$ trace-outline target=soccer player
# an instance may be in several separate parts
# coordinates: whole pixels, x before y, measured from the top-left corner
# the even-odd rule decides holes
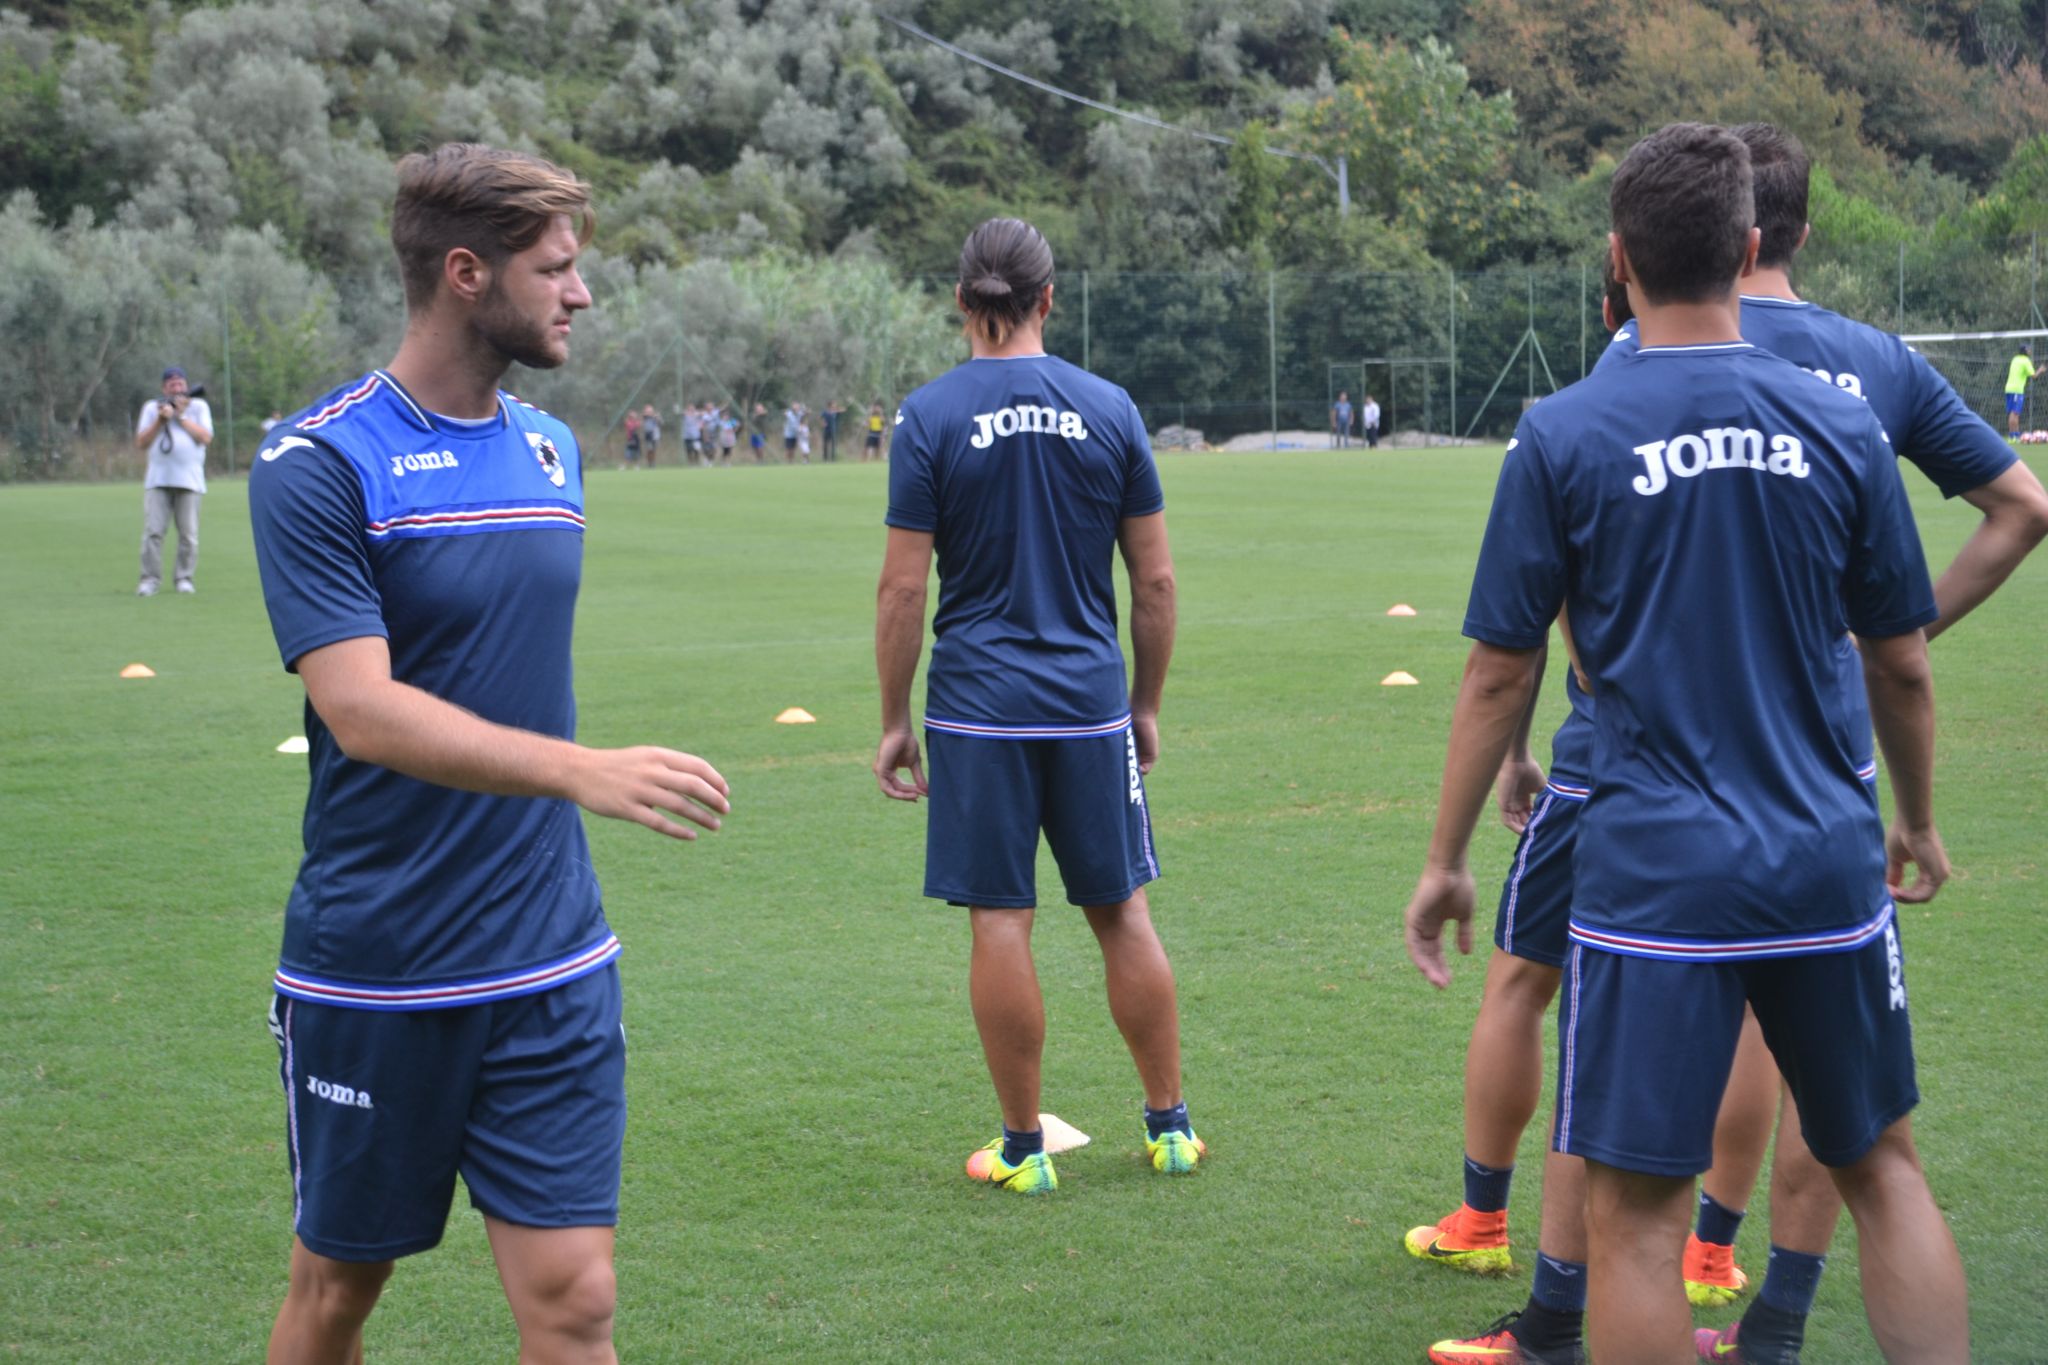
[[[2038,372],[2032,361],[2030,343],[2022,343],[2010,363],[2005,391],[2008,437],[2016,437],[2019,433],[2025,402],[2027,385]]]
[[[1469,948],[1472,884],[1464,859],[1472,827],[1532,688],[1536,653],[1562,606],[1594,694],[1594,784],[1579,822],[1555,1147],[1586,1159],[1590,1345],[1603,1363],[1684,1358],[1691,1342],[1680,1268],[1693,1177],[1709,1165],[1712,1124],[1749,1002],[1792,1083],[1803,1127],[1848,1199],[1864,1235],[1865,1304],[1889,1359],[1964,1360],[1968,1323],[1960,1260],[1919,1169],[1906,1116],[1916,1099],[1894,903],[1928,900],[1947,873],[1931,810],[1932,698],[1921,627],[1935,618],[1934,598],[1884,432],[1863,402],[1742,341],[1734,285],[1756,253],[1747,148],[1722,129],[1673,124],[1634,148],[1613,180],[1612,262],[1639,318],[1641,352],[1532,409],[1508,449],[1465,629],[1476,640],[1457,706],[1431,857],[1406,915],[1411,956],[1433,983],[1447,981],[1441,930],[1452,919]],[[1899,812],[1888,839],[1861,773],[1837,652],[1844,620],[1863,637],[1863,666]],[[1472,1346],[1439,1359],[1576,1359],[1576,1349],[1509,1335],[1484,1356]]]
[[[1926,629],[1930,639],[1958,621],[2002,583],[2048,531],[2048,497],[2033,474],[1922,359],[1896,338],[1797,299],[1786,272],[1807,234],[1809,161],[1796,139],[1766,124],[1731,129],[1751,150],[1760,243],[1758,266],[1741,284],[1744,338],[1814,371],[1821,380],[1867,397],[1901,454],[1952,497],[1960,496],[1983,512],[1983,520],[1933,589],[1940,618]],[[1541,1013],[1557,989],[1555,972],[1543,973],[1534,952],[1562,952],[1569,899],[1573,807],[1562,791],[1588,789],[1593,702],[1567,677],[1572,711],[1554,740],[1545,818],[1534,832],[1523,832],[1545,779],[1527,752],[1526,718],[1498,784],[1504,820],[1523,834],[1502,899],[1496,942],[1528,962],[1490,962],[1487,990],[1468,1055],[1468,1161],[1511,1162],[1522,1130],[1535,1108]],[[1714,1168],[1703,1181],[1697,1230],[1687,1243],[1682,1272],[1689,1299],[1703,1307],[1731,1303],[1748,1281],[1733,1259],[1733,1244],[1779,1108],[1777,1070],[1752,1019],[1746,1025],[1716,1132]],[[1806,1151],[1794,1124],[1781,1129],[1774,1171],[1770,1270],[1743,1328],[1749,1359],[1794,1360],[1841,1202],[1824,1170]],[[1553,1155],[1547,1160],[1536,1290],[1513,1329],[1527,1339],[1577,1337],[1574,1250],[1584,1243],[1579,1164]],[[1479,1192],[1441,1225],[1412,1232],[1410,1250],[1440,1244],[1445,1264],[1506,1262],[1505,1214],[1486,1220],[1489,1191],[1467,1179]],[[1606,293],[1609,328],[1621,328],[1595,370],[1635,354],[1636,330],[1610,276]],[[1847,643],[1838,651],[1850,705],[1864,706],[1861,663]],[[1859,767],[1875,779],[1875,760],[1863,726]],[[1501,1210],[1508,1171],[1495,1171]],[[1507,1331],[1498,1323],[1473,1342]]]
[[[973,357],[906,398],[890,460],[887,551],[878,594],[876,646],[884,727],[873,768],[884,795],[906,801],[929,798],[925,895],[967,908],[972,934],[969,995],[1003,1118],[1003,1135],[969,1158],[968,1174],[1021,1194],[1051,1193],[1058,1177],[1043,1147],[1039,1105],[1045,1017],[1029,942],[1037,899],[1033,868],[1041,829],[1052,848],[1069,901],[1080,907],[1103,952],[1111,1013],[1135,1060],[1144,1093],[1147,1150],[1156,1171],[1192,1172],[1205,1150],[1191,1127],[1182,1092],[1174,977],[1150,917],[1144,885],[1159,875],[1143,778],[1159,757],[1158,713],[1175,630],[1175,583],[1158,476],[1143,423],[1126,392],[1043,351],[1043,328],[1053,300],[1053,257],[1041,233],[1020,219],[990,219],[969,234],[961,255],[957,293]],[[927,783],[911,721],[910,690],[922,647],[927,581],[935,552],[940,584],[924,722],[932,769]],[[1133,673],[1127,692],[1111,564],[1120,548],[1131,584]]]
[[[1741,316],[1744,338],[1811,371],[1822,380],[1867,399],[1897,451],[1950,498],[1961,497],[1984,517],[1934,588],[1939,617],[1925,629],[1930,642],[1990,596],[2048,533],[2048,496],[2038,478],[1926,362],[1896,337],[1800,299],[1790,284],[1789,266],[1806,241],[1810,162],[1797,138],[1769,124],[1750,124],[1731,129],[1750,149],[1761,243],[1756,271],[1742,281]],[[1741,1341],[1741,1354],[1712,1358],[1761,1365],[1796,1359],[1842,1201],[1792,1124],[1780,1124],[1774,1158],[1770,1258],[1765,1284],[1737,1329],[1703,1334],[1702,1350]],[[1746,1278],[1733,1264],[1731,1248],[1778,1112],[1776,1067],[1756,1030],[1746,1031],[1717,1133],[1715,1166],[1703,1181],[1698,1228],[1688,1245],[1686,1278],[1695,1303],[1730,1302]],[[1850,704],[1861,705],[1864,691],[1856,654],[1846,646],[1838,651]],[[1635,328],[1624,326],[1601,360],[1603,367],[1635,353]],[[1772,1103],[1756,1104],[1760,1085]],[[1874,754],[1862,756],[1874,776]]]
[[[1353,415],[1353,407],[1348,397],[1348,391],[1340,391],[1331,409],[1331,428],[1333,436],[1332,444],[1334,448],[1342,449],[1348,447]]]
[[[518,153],[456,143],[402,160],[391,232],[407,298],[408,326],[392,364],[343,386],[271,432],[251,473],[252,519],[265,598],[282,657],[306,687],[310,777],[303,860],[288,904],[272,1014],[286,1096],[295,1228],[288,1290],[269,1345],[271,1362],[360,1361],[365,1322],[397,1260],[440,1241],[458,1172],[482,1215],[527,1362],[611,1362],[612,1254],[625,1115],[618,941],[607,926],[577,806],[684,839],[719,825],[728,785],[706,761],[662,747],[595,750],[575,744],[569,644],[582,555],[582,470],[578,442],[565,424],[496,388],[512,362],[548,369],[567,359],[572,316],[591,302],[575,263],[593,225],[588,187],[555,165]]]

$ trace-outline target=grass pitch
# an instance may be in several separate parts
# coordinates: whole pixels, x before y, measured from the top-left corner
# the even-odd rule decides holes
[[[594,856],[625,957],[632,1107],[619,1238],[620,1344],[627,1359],[1129,1359],[1406,1361],[1522,1302],[1529,1280],[1479,1281],[1413,1262],[1399,1237],[1458,1202],[1462,1060],[1484,959],[1459,960],[1451,990],[1432,993],[1405,963],[1397,918],[1420,864],[1464,642],[1457,633],[1499,450],[1164,457],[1183,617],[1151,792],[1164,868],[1153,905],[1180,978],[1189,1101],[1212,1157],[1192,1180],[1157,1179],[1143,1163],[1137,1081],[1107,1015],[1093,942],[1042,864],[1038,952],[1050,1023],[1045,1104],[1097,1138],[1060,1162],[1061,1194],[1031,1202],[971,1185],[960,1165],[998,1123],[967,1010],[965,917],[919,898],[923,812],[882,799],[867,771],[878,726],[870,639],[885,471],[863,465],[594,474],[576,664],[584,740],[667,743],[709,756],[734,784],[726,832],[688,847],[593,819]],[[198,597],[132,598],[138,502],[133,486],[0,489],[0,581],[6,588],[0,698],[0,1358],[138,1361],[257,1360],[283,1287],[291,1210],[275,1052],[262,1022],[305,792],[305,762],[273,750],[302,727],[300,686],[279,669],[258,595],[242,485],[224,480],[206,500]],[[2048,994],[2041,991],[2044,799],[2048,784],[2048,554],[1934,648],[1941,722],[1939,812],[1958,878],[1903,928],[1925,1097],[1915,1125],[1970,1272],[1979,1359],[2036,1359],[2048,1194],[2037,1168],[2048,1111]],[[510,1359],[514,1339],[477,1217],[460,1197],[443,1248],[402,1265],[368,1333],[377,1362]],[[1825,1279],[1806,1353],[1816,1363],[1872,1358],[1846,1230]],[[1976,520],[1909,475],[1932,563],[1945,564]],[[1524,1264],[1533,1252],[1544,1116],[1524,1141],[1511,1218]],[[1512,838],[1491,823],[1475,848],[1485,934]],[[1761,1215],[1744,1225],[1738,1259],[1760,1279],[1768,1235]],[[785,706],[807,707],[818,725],[773,725]],[[133,660],[157,669],[154,681],[116,679]],[[1422,685],[1381,689],[1396,668]],[[1562,716],[1554,684],[1540,724]]]

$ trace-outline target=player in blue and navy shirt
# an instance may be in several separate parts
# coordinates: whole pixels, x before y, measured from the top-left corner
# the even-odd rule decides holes
[[[1741,283],[1744,338],[1867,400],[1891,436],[1896,453],[1915,466],[1948,498],[1960,497],[1984,514],[1981,522],[1933,588],[1940,617],[1925,630],[1930,642],[1990,596],[2048,533],[2048,498],[2038,478],[1925,360],[1896,337],[1801,299],[1791,286],[1789,267],[1806,240],[1810,161],[1797,138],[1769,124],[1748,124],[1730,130],[1751,149],[1761,244],[1757,269]],[[1747,1354],[1796,1354],[1841,1201],[1800,1138],[1797,1124],[1780,1124],[1775,1148],[1770,1275],[1739,1327]],[[1703,1178],[1701,1225],[1717,1224],[1718,1238],[1697,1234],[1688,1245],[1688,1260],[1734,1234],[1763,1160],[1779,1083],[1775,1064],[1753,1028],[1745,1033],[1728,1091],[1762,1099],[1725,1106],[1715,1140],[1717,1167]],[[1843,681],[1852,705],[1862,706],[1865,692],[1857,654],[1843,648]],[[1603,365],[1635,353],[1635,327],[1626,323],[1600,360]]]
[[[485,1222],[527,1357],[553,1360],[610,1336],[611,1255],[625,1114],[617,941],[606,924],[577,806],[693,838],[672,816],[715,830],[726,784],[704,760],[663,748],[595,750],[576,745],[569,647],[582,558],[582,469],[577,441],[566,425],[496,389],[512,361],[549,368],[566,360],[571,316],[591,303],[575,265],[591,226],[587,187],[559,168],[523,155],[455,143],[402,161],[393,232],[410,314],[398,357],[271,430],[251,475],[252,518],[265,597],[282,658],[306,686],[310,771],[303,859],[288,905],[272,1017],[286,1093],[295,1236],[289,1290],[271,1339],[272,1359],[340,1358],[360,1350],[361,1330],[396,1259],[439,1242],[459,1172]]]
[[[1555,1147],[1587,1161],[1593,1353],[1684,1355],[1691,1318],[1677,1276],[1694,1175],[1709,1165],[1712,1120],[1748,1001],[1791,1082],[1810,1145],[1833,1166],[1871,1241],[1865,1253],[1913,1264],[1932,1288],[1915,1303],[1944,1332],[1961,1306],[1961,1266],[1918,1166],[1905,1116],[1917,1098],[1892,902],[1928,899],[1947,871],[1931,812],[1932,706],[1922,627],[1935,618],[1933,595],[1884,431],[1866,405],[1741,340],[1734,283],[1755,258],[1748,149],[1723,130],[1675,124],[1639,144],[1614,177],[1614,273],[1629,287],[1645,345],[1636,358],[1560,393],[1526,415],[1504,463],[1465,627],[1476,642],[1455,716],[1436,836],[1407,919],[1411,954],[1431,981],[1443,982],[1442,924],[1455,918],[1468,945],[1472,890],[1465,848],[1532,682],[1535,655],[1562,607],[1596,697],[1592,790],[1579,824]],[[1836,647],[1844,625],[1862,635],[1871,702],[1899,813],[1888,844],[1857,761],[1854,716],[1838,683]]]
[[[1183,1103],[1173,973],[1151,923],[1144,885],[1160,875],[1142,777],[1159,755],[1157,719],[1174,630],[1174,584],[1161,488],[1143,424],[1126,392],[1043,351],[1043,324],[1052,302],[1053,256],[1038,230],[1017,219],[994,219],[975,229],[962,250],[958,295],[974,357],[909,396],[900,408],[890,459],[888,545],[878,599],[877,646],[884,729],[874,768],[884,794],[907,801],[929,797],[925,895],[970,908],[973,1010],[1003,1113],[1004,1136],[970,1157],[969,1174],[1021,1193],[1048,1193],[1058,1182],[1044,1148],[1038,1107],[1044,1019],[1030,948],[1040,830],[1053,850],[1069,902],[1081,907],[1104,952],[1112,1012],[1135,1058],[1145,1093],[1147,1142],[1156,1170],[1191,1171],[1202,1152]],[[935,553],[940,583],[925,719],[932,774],[927,784],[911,722],[910,691],[922,645],[926,585]],[[1128,690],[1118,636],[1112,561],[1120,547],[1131,579],[1134,671]]]

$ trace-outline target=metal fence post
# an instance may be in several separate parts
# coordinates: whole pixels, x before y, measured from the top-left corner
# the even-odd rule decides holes
[[[1082,329],[1083,369],[1090,369],[1090,280],[1089,271],[1085,269],[1082,272]]]
[[[1449,432],[1454,440],[1458,432],[1457,413],[1457,379],[1458,361],[1456,293],[1456,272],[1454,268],[1447,271],[1447,296],[1449,323]]]
[[[1580,322],[1581,379],[1587,375],[1587,292],[1588,274],[1586,264],[1582,261],[1581,267]]]
[[[223,376],[224,398],[227,420],[227,438],[229,471],[230,475],[236,473],[237,457],[234,429],[233,373],[232,368],[232,335],[224,292],[221,301],[221,317],[223,336]]]
[[[1897,295],[1897,312],[1895,332],[1905,332],[1905,269],[1906,245],[1902,240],[1898,246]]]
[[[1270,449],[1277,451],[1278,410],[1277,397],[1277,302],[1276,271],[1268,269],[1268,291],[1269,377]]]

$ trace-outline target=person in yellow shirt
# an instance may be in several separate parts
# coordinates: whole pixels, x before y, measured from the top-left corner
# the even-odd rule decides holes
[[[2017,436],[2020,430],[2021,416],[2024,408],[2027,384],[2038,372],[2031,358],[2031,344],[2023,343],[2010,363],[2006,388],[2006,412],[2009,438]]]

